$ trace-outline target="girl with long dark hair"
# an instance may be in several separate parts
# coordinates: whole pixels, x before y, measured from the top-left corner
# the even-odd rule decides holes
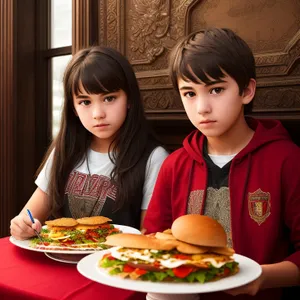
[[[63,83],[64,87],[64,103],[60,131],[50,147],[38,171],[39,175],[36,180],[37,188],[21,212],[11,222],[11,234],[18,239],[23,239],[34,235],[34,229],[40,229],[42,223],[48,218],[68,217],[79,218],[86,216],[101,215],[111,218],[115,224],[121,224],[139,228],[148,205],[160,166],[168,154],[159,144],[152,134],[148,127],[138,84],[133,70],[126,58],[114,49],[103,47],[93,47],[79,51],[72,59],[65,70]],[[26,213],[28,207],[37,221],[33,225]]]

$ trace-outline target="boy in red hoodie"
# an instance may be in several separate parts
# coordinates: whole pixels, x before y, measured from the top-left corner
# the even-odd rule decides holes
[[[188,117],[196,128],[183,142],[183,147],[171,154],[162,165],[144,222],[147,233],[162,231],[171,227],[173,220],[184,214],[198,213],[211,216],[222,224],[227,234],[229,246],[234,248],[237,253],[251,258],[262,265],[262,275],[255,281],[242,287],[222,293],[201,294],[201,299],[231,299],[233,295],[239,295],[233,299],[282,299],[282,287],[299,285],[300,249],[300,150],[291,140],[288,134],[280,122],[273,120],[256,120],[244,116],[250,110],[256,87],[255,61],[252,52],[247,44],[231,30],[214,28],[193,33],[181,40],[172,51],[170,59],[170,69],[172,82],[179,94]],[[147,299],[164,299],[150,293]]]

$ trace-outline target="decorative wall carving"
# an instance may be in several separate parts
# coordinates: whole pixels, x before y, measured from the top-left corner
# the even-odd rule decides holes
[[[118,41],[119,35],[118,33],[120,24],[119,21],[120,15],[117,13],[119,13],[119,9],[120,1],[113,0],[109,0],[111,1],[108,1],[108,6],[106,18],[107,22],[107,45],[114,48],[118,48],[119,50],[119,45]]]
[[[151,72],[148,76],[148,77],[143,78],[139,78],[138,80],[142,90],[150,90],[165,89],[167,88],[172,89],[172,86],[168,77],[168,75],[157,77],[149,77],[151,76]]]
[[[143,91],[142,94],[144,102],[145,108],[145,109],[152,110],[173,109],[179,109],[183,110],[183,108],[179,95],[175,91],[163,90],[160,90],[156,91]]]
[[[168,33],[170,22],[170,0],[155,0],[151,1],[147,0],[132,0],[132,6],[129,12],[130,18],[127,19],[129,31],[129,36],[128,36],[131,54],[131,62],[133,65],[138,64],[148,64],[154,61],[156,57],[162,54],[165,48],[162,42],[162,38]]]
[[[285,87],[265,88],[258,89],[254,101],[253,106],[253,110],[257,112],[260,111],[274,111],[274,110],[282,112],[300,111],[300,86],[292,86],[290,87]]]

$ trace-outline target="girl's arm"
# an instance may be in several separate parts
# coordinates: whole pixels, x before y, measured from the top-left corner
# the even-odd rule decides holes
[[[33,228],[40,231],[41,227],[41,224],[43,224],[49,215],[51,206],[50,201],[48,195],[39,188],[37,188],[18,216],[17,216],[11,220],[11,224],[10,229],[12,237],[13,235],[17,239],[22,240],[30,237],[35,235]],[[30,210],[33,216],[36,220],[36,222],[33,226],[31,221],[27,214],[27,209],[31,209]]]
[[[140,230],[142,233],[143,234],[144,234],[146,230],[143,226],[144,220],[146,214],[146,210],[141,210],[141,217]]]
[[[162,165],[168,155],[168,152],[162,147],[158,147],[153,150],[148,159],[145,172],[145,179],[143,189],[143,196],[141,210],[141,220],[140,227],[143,234],[145,231],[143,224],[149,204],[151,198],[152,198],[155,185],[157,181],[158,175],[160,171]]]

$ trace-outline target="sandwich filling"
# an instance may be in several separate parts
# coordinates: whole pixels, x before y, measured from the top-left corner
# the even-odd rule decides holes
[[[232,257],[225,255],[212,252],[206,252],[202,254],[184,254],[175,249],[166,251],[166,250],[135,249],[119,247],[113,247],[111,252],[103,256],[99,264],[100,267],[108,269],[110,275],[118,275],[124,278],[129,277],[132,279],[139,279],[157,282],[164,281],[189,282],[198,282],[203,283],[209,281],[216,280],[234,274],[238,272],[238,263],[234,261]]]
[[[36,237],[32,238],[30,243],[31,247],[38,249],[53,250],[73,250],[71,249],[87,250],[94,248],[106,249],[110,247],[102,243],[106,241],[106,237],[113,234],[122,232],[119,229],[114,227],[115,226],[106,222],[111,219],[100,216],[93,217],[85,218],[75,220],[71,218],[63,218],[45,222],[48,225],[43,228],[40,233],[43,241]]]

